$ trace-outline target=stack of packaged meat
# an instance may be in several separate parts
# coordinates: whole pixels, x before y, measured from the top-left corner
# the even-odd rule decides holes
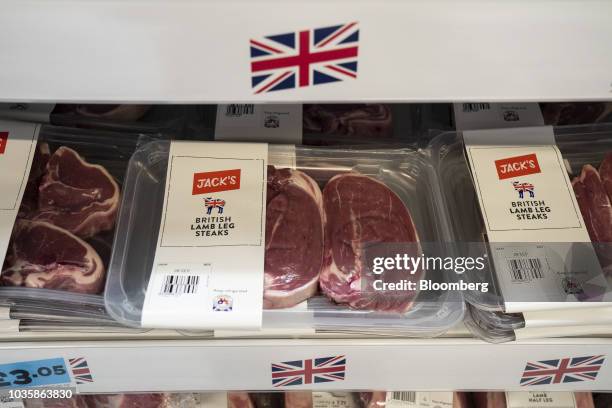
[[[605,293],[607,280],[610,288],[610,273],[612,266],[612,152],[612,127],[607,124],[588,126],[560,127],[554,129],[556,143],[563,158],[578,206],[603,273],[593,270],[598,280],[598,294]],[[466,299],[469,304],[465,321],[466,325],[474,335],[490,342],[503,342],[523,338],[578,336],[591,334],[604,334],[610,309],[605,303],[589,305],[600,312],[591,312],[587,309],[573,313],[542,304],[536,306],[541,309],[506,314],[505,301],[497,275],[498,271],[490,268],[472,276],[473,282],[486,282],[490,289],[487,293],[465,292]],[[444,205],[448,216],[454,241],[470,243],[474,246],[487,242],[488,238],[472,176],[465,154],[465,148],[462,138],[456,133],[447,133],[439,136],[431,142],[430,148],[437,165]],[[572,288],[566,287],[564,292],[569,294]],[[564,282],[569,285],[572,279],[568,278]],[[598,321],[595,316],[602,317]]]
[[[432,187],[434,183],[426,155],[414,149],[393,150],[385,149],[351,151],[333,148],[295,146],[295,166],[283,166],[283,158],[271,145],[268,152],[263,293],[263,329],[289,319],[292,327],[353,331],[392,331],[417,336],[433,336],[441,334],[463,318],[464,306],[459,292],[404,290],[373,290],[373,282],[416,282],[428,273],[430,279],[444,281],[446,275],[422,268],[414,271],[391,266],[383,276],[374,273],[365,259],[371,255],[393,257],[398,250],[419,253],[421,241],[441,241],[444,229],[443,220],[437,216]],[[126,193],[118,226],[117,242],[105,295],[107,311],[127,326],[142,327],[142,310],[156,249],[153,241],[159,235],[170,146],[166,141],[155,141],[140,147],[130,162],[125,189],[137,193]],[[146,206],[154,210],[145,212],[140,210]],[[133,262],[136,258],[147,262]]]
[[[91,131],[82,131],[46,126],[41,131],[29,174],[0,275],[0,302],[10,306],[17,316],[24,312],[30,318],[39,312],[42,317],[54,311],[53,320],[68,322],[75,317],[81,322],[84,317],[90,317],[92,323],[114,324],[104,310],[102,297],[113,243],[114,228],[121,197],[121,185],[128,158],[137,146],[137,136]]]

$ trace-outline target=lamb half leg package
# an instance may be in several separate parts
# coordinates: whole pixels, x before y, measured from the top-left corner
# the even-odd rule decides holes
[[[0,301],[5,304],[45,308],[49,305],[73,313],[88,305],[87,313],[97,309],[102,316],[102,297],[113,241],[114,228],[121,198],[121,188],[127,163],[137,146],[137,136],[98,131],[70,129],[22,122],[0,121],[0,165],[2,176],[0,180],[3,190],[0,214],[0,251],[3,261],[0,277]]]
[[[461,293],[441,290],[366,290],[367,283],[376,278],[364,252],[372,248],[374,253],[399,247],[415,249],[428,242],[441,242],[447,228],[436,206],[436,181],[426,155],[414,150],[349,150],[249,143],[173,141],[155,141],[138,148],[129,163],[105,295],[106,308],[111,316],[127,326],[206,330],[229,329],[253,329],[286,326],[349,331],[394,331],[405,335],[430,336],[441,334],[463,318],[464,308]],[[447,278],[436,270],[420,270],[415,273],[393,271],[397,279],[406,282],[424,278],[440,282]]]

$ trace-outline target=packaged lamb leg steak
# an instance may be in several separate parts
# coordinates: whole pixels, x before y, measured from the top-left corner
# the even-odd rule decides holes
[[[31,159],[21,162],[22,170],[12,169],[23,173],[23,193],[15,200],[11,219],[3,222],[0,229],[6,244],[0,276],[0,299],[5,303],[38,306],[47,302],[55,307],[65,304],[66,311],[74,312],[75,305],[89,304],[99,306],[106,279],[115,225],[121,197],[121,188],[128,160],[138,144],[138,135],[71,129],[18,122],[2,122],[10,125],[7,145],[15,148],[6,152],[7,159],[18,157],[21,149]],[[31,131],[31,139],[25,139],[25,129]]]
[[[155,141],[139,148],[130,160],[117,226],[118,230],[105,293],[106,309],[119,323],[134,327],[169,327],[189,330],[252,329],[286,327],[362,331],[388,331],[417,336],[434,336],[448,329],[463,316],[464,308],[459,291],[409,289],[407,282],[429,281],[443,283],[449,278],[443,271],[422,268],[410,273],[390,268],[388,280],[372,272],[372,255],[390,257],[399,252],[421,255],[422,244],[442,242],[447,228],[436,204],[436,181],[426,154],[416,150],[350,150],[237,143],[180,141],[176,142]],[[381,283],[402,282],[393,290]]]

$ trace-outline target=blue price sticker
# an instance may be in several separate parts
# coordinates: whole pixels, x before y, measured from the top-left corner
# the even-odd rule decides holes
[[[0,389],[5,388],[19,388],[61,384],[71,384],[71,378],[63,358],[49,359],[21,362],[0,365]]]

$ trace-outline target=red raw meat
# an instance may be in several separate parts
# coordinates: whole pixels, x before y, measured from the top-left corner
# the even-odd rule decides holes
[[[19,211],[18,218],[29,217],[36,211],[38,205],[38,188],[46,169],[47,164],[51,155],[48,143],[40,142],[37,147],[32,163],[28,179]]]
[[[475,406],[475,408],[506,408],[506,397],[504,392],[479,392],[473,394]]]
[[[345,137],[353,137],[357,139],[370,139],[375,140],[392,136],[392,116],[390,108],[383,104],[340,104],[322,105],[314,104],[312,105],[304,105],[303,112],[303,128],[305,133],[313,133],[325,135]],[[316,144],[327,144],[325,137],[320,140],[307,140]]]
[[[112,177],[104,167],[87,163],[72,149],[62,146],[51,156],[47,164],[46,172],[39,187],[39,207],[37,212],[31,219],[38,221],[45,221],[65,229],[83,238],[88,238],[102,231],[109,230],[113,228],[119,204],[120,192],[119,187]]]
[[[227,395],[228,404],[228,408],[256,408],[248,393],[246,392],[228,392]]]
[[[612,206],[598,172],[593,166],[585,164],[579,177],[574,178],[572,182],[573,188],[584,220],[592,242],[612,242]]]
[[[595,406],[592,393],[590,392],[575,392],[574,395],[576,403],[576,407],[579,408],[595,408]]]
[[[143,117],[150,108],[150,105],[132,105],[128,104],[120,105],[92,104],[86,105],[76,105],[76,113],[85,116],[97,118],[111,119],[115,121],[135,121]]]
[[[284,399],[284,408],[312,408],[313,406],[312,392],[308,391],[297,391],[293,392],[285,392]]]
[[[84,396],[77,395],[70,398],[62,399],[23,399],[24,408],[90,408],[87,404],[86,400]]]
[[[612,200],[612,152],[609,152],[601,164],[599,169],[599,173],[606,191],[611,202]]]
[[[386,391],[373,391],[369,392],[359,392],[359,398],[363,407],[364,408],[384,408],[386,404]]]
[[[45,222],[22,220],[16,220],[0,280],[3,285],[64,290],[81,293],[98,294],[103,289],[105,274],[105,269],[102,261],[94,249],[80,238],[61,228]]]
[[[168,402],[168,395],[161,393],[151,393],[149,394],[103,394],[86,396],[88,408],[170,408],[170,404]]]
[[[376,279],[395,282],[402,280],[419,281],[422,271],[412,274],[405,270],[391,270],[380,276],[376,276],[364,263],[364,247],[376,248],[377,256],[394,256],[398,249],[398,245],[392,245],[388,247],[384,244],[418,242],[417,231],[408,210],[398,196],[384,184],[372,178],[356,173],[348,173],[332,177],[323,190],[324,206],[327,220],[326,229],[324,263],[320,278],[320,286],[324,294],[338,303],[348,304],[351,308],[402,313],[410,309],[416,295],[416,291],[408,292],[373,291],[371,283]],[[362,287],[368,287],[367,292],[362,292]],[[380,249],[389,253],[379,254]],[[382,279],[385,275],[394,279]]]
[[[269,309],[291,307],[315,295],[323,260],[324,219],[322,194],[316,182],[301,171],[289,169],[277,169],[268,165],[267,186],[265,267],[264,270],[264,308]]]

